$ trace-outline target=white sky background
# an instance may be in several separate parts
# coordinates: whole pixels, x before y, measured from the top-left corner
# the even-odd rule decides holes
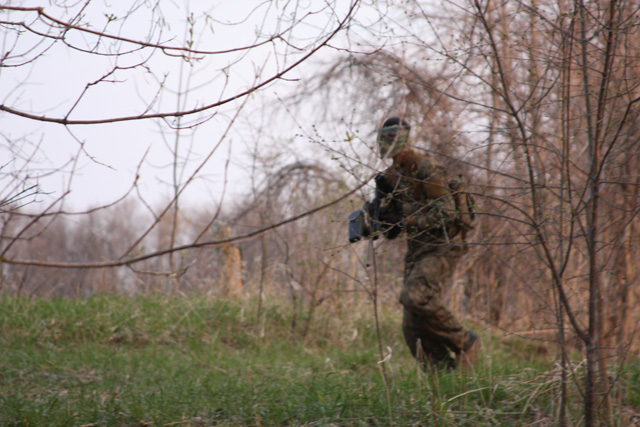
[[[14,63],[43,54],[27,66],[0,69],[0,98],[4,104],[16,109],[50,117],[64,117],[89,83],[98,80],[117,65],[124,68],[146,61],[149,70],[119,70],[111,76],[112,83],[103,82],[90,88],[70,115],[69,119],[101,119],[141,114],[158,92],[159,81],[165,79],[164,88],[149,112],[163,112],[188,109],[224,99],[252,86],[257,75],[260,81],[286,67],[307,53],[317,39],[337,26],[336,17],[328,18],[330,12],[325,1],[291,2],[224,1],[203,1],[179,2],[162,1],[153,13],[143,4],[129,19],[110,23],[105,32],[131,39],[146,40],[158,19],[167,20],[160,36],[156,27],[153,40],[170,41],[168,45],[181,46],[188,30],[187,9],[195,16],[194,48],[208,51],[243,47],[283,30],[294,19],[302,19],[287,39],[303,49],[299,51],[283,42],[269,43],[261,48],[208,57],[191,65],[179,58],[171,58],[147,48],[124,56],[95,56],[73,50],[59,42],[44,51],[51,43],[34,44],[39,38],[27,32],[16,41],[3,27],[2,50],[26,53]],[[168,200],[172,192],[172,154],[177,132],[156,119],[101,125],[76,125],[67,127],[24,119],[0,112],[0,128],[5,140],[0,143],[1,165],[14,158],[7,148],[7,140],[21,141],[22,157],[30,155],[39,144],[40,149],[29,165],[31,182],[39,182],[43,190],[57,197],[71,183],[65,209],[80,209],[112,202],[122,196],[133,183],[137,168],[144,156],[138,187],[145,201],[152,205]],[[213,206],[220,204],[225,180],[226,188],[225,204],[249,190],[250,158],[246,155],[260,137],[258,144],[271,144],[279,138],[292,139],[299,132],[289,123],[270,123],[270,109],[279,108],[276,97],[295,90],[298,79],[315,71],[314,64],[323,57],[339,54],[336,49],[324,48],[312,62],[286,75],[287,81],[280,80],[260,92],[211,110],[216,116],[194,128],[181,131],[179,154],[184,166],[180,179],[182,183],[217,145],[216,150],[198,174],[198,178],[181,199],[190,204]],[[378,10],[362,6],[357,10],[357,21],[361,26],[351,28],[348,38],[343,35],[331,42],[333,46],[359,49],[358,39],[376,44],[366,26],[380,25]],[[99,30],[107,23],[106,12],[120,17],[127,11],[118,9],[119,2],[94,1],[83,11],[94,29]],[[79,3],[66,14],[46,2],[12,2],[14,6],[43,6],[45,11],[66,21],[83,6]],[[76,46],[95,47],[98,38],[71,31],[68,39]],[[131,45],[100,39],[101,52],[129,50]],[[35,21],[36,13],[10,12],[12,20]],[[347,130],[339,124],[326,139],[339,142]],[[182,125],[196,122],[209,116],[207,112],[182,118]],[[178,108],[177,88],[188,86],[195,89],[181,98]],[[338,18],[345,17],[349,2],[339,2]],[[228,135],[222,135],[239,110],[240,114]],[[46,172],[63,166],[66,172],[46,176]],[[312,123],[314,117],[294,117],[299,122]],[[314,147],[302,146],[303,155],[312,155]],[[21,167],[19,161],[8,166],[14,169]],[[370,133],[379,118],[372,118]],[[41,23],[33,27],[47,31]],[[7,183],[0,182],[1,192]],[[261,126],[265,134],[256,133]],[[173,117],[167,123],[176,125]]]

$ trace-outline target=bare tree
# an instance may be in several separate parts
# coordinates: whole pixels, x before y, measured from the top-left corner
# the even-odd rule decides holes
[[[3,5],[1,27],[4,34],[0,67],[4,84],[0,106],[7,129],[4,134],[2,150],[20,154],[3,167],[2,218],[30,195],[52,193],[39,204],[19,211],[27,220],[9,234],[3,232],[0,258],[3,265],[40,266],[50,268],[105,268],[129,265],[166,254],[170,263],[155,272],[179,278],[190,266],[179,262],[171,255],[198,246],[226,244],[252,236],[233,237],[219,243],[208,234],[211,224],[218,218],[226,190],[227,168],[215,171],[217,208],[192,240],[179,240],[187,234],[179,232],[180,200],[211,175],[214,161],[227,158],[236,123],[252,94],[286,81],[291,73],[331,43],[348,26],[359,6],[358,0],[346,4],[327,2],[320,5],[274,4],[269,1],[259,2],[250,10],[231,9],[235,15],[221,19],[214,9],[191,9],[168,2],[136,2],[122,6],[110,6],[94,1],[64,2],[46,7]],[[128,197],[137,198],[153,218],[129,237],[121,253],[98,258],[46,260],[20,256],[16,244],[34,237],[53,218],[83,215],[117,204]],[[148,120],[160,123],[160,137],[140,153],[134,172],[127,174],[130,183],[115,198],[87,211],[73,212],[67,201],[84,169],[95,167],[113,171],[109,158],[94,155],[95,144],[111,131],[114,138],[129,138],[131,147]],[[154,182],[154,170],[170,170],[171,199],[162,207],[153,206],[159,202],[146,188]],[[170,218],[169,240],[150,252],[143,242]],[[59,159],[52,146],[54,133],[59,139],[58,146],[76,145],[69,158]],[[185,134],[209,132],[206,145],[182,142]],[[154,157],[154,145],[160,145],[164,137],[172,156]],[[42,137],[37,145],[18,134],[20,127]],[[48,179],[44,188],[41,182],[51,175],[64,181],[61,193]],[[35,87],[40,83],[51,92],[43,97]],[[168,129],[174,136],[170,144]]]
[[[611,422],[617,380],[609,374],[609,363],[623,363],[628,353],[640,351],[637,340],[639,271],[637,265],[640,199],[638,117],[639,93],[637,1],[571,2],[560,0],[497,3],[485,0],[438,3],[380,1],[367,8],[355,0],[347,5],[335,1],[304,9],[299,3],[262,2],[242,15],[224,22],[212,11],[178,10],[166,2],[139,2],[117,11],[92,2],[46,7],[1,6],[4,41],[0,62],[3,84],[0,120],[5,120],[1,150],[11,154],[0,170],[3,231],[0,246],[3,287],[21,288],[36,274],[44,286],[61,287],[52,269],[98,269],[123,267],[162,283],[181,276],[181,287],[211,274],[211,268],[194,267],[198,259],[216,260],[210,248],[239,243],[254,284],[270,286],[291,298],[298,314],[291,329],[304,335],[317,307],[337,294],[355,290],[362,273],[341,234],[348,211],[369,196],[371,178],[382,166],[374,160],[374,129],[386,115],[403,115],[413,123],[415,144],[439,158],[451,175],[463,174],[477,200],[480,219],[472,241],[478,249],[460,264],[454,298],[475,318],[515,334],[555,341],[563,370],[557,424],[569,425],[568,384],[580,384],[587,425]],[[109,205],[119,205],[128,195],[138,200],[148,216],[143,226],[107,225],[128,236],[105,251],[96,249],[109,239],[90,230],[101,216],[88,216],[92,211],[72,212],[67,201],[87,164],[109,169],[110,160],[93,154],[99,135],[85,133],[85,129],[116,134],[122,125],[138,126],[152,120],[161,135],[137,155],[127,184]],[[233,209],[223,202],[227,186],[216,192],[212,208],[191,222],[185,198],[201,182],[227,183],[232,139],[245,139],[255,150],[250,199]],[[34,85],[43,73],[60,54],[70,57],[69,84],[59,96],[39,97]],[[390,292],[397,250],[389,250],[388,262],[377,262],[376,291]],[[156,171],[170,171],[169,176],[158,173],[169,192],[160,207],[145,190]],[[212,225],[222,217],[231,222],[235,234],[227,239],[210,238]],[[50,151],[52,137],[71,142],[70,156],[56,158]],[[568,358],[572,348],[584,352],[585,374]],[[256,105],[254,101],[276,86],[278,98]],[[62,179],[62,189],[52,195],[48,175]],[[317,52],[332,51],[318,74]],[[47,248],[59,248],[67,257],[47,258]],[[167,150],[159,161],[152,149],[164,141]],[[75,284],[100,280],[77,274]],[[233,35],[231,44],[220,43],[219,34]],[[307,63],[312,76],[295,73]],[[204,134],[209,138],[205,149],[196,142]],[[169,19],[171,14],[185,17],[178,25]],[[298,80],[292,97],[288,97],[291,80]],[[69,230],[86,230],[74,241]],[[140,127],[126,134],[133,142]],[[24,134],[15,134],[23,124],[30,128]],[[246,73],[245,63],[256,64]]]
[[[633,320],[640,314],[627,304],[638,299],[631,286],[639,280],[638,270],[628,262],[638,250],[638,166],[637,122],[640,78],[635,60],[638,40],[635,2],[507,2],[473,1],[458,3],[445,2],[428,8],[422,2],[408,2],[385,15],[385,26],[371,40],[386,39],[392,50],[375,43],[333,63],[302,93],[302,97],[323,91],[322,99],[364,106],[350,117],[353,123],[374,123],[391,113],[400,114],[419,125],[415,136],[425,149],[449,161],[452,173],[462,170],[472,181],[471,189],[479,199],[481,220],[473,240],[482,250],[462,264],[469,281],[470,308],[481,318],[500,327],[516,325],[512,332],[533,332],[541,338],[549,338],[547,331],[554,331],[564,369],[558,417],[559,425],[567,425],[566,386],[572,376],[582,387],[586,425],[612,422],[610,399],[613,388],[607,366],[614,354],[621,362],[634,344]],[[566,357],[571,347],[584,349],[586,371],[583,382]],[[360,157],[352,156],[348,147],[334,155],[357,177]],[[325,110],[331,121],[344,112],[331,103]],[[356,138],[349,145],[369,141]]]

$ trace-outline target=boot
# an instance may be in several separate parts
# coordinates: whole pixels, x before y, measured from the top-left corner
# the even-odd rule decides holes
[[[474,332],[470,331],[469,340],[467,344],[463,350],[457,355],[456,360],[456,365],[463,371],[473,371],[476,364],[479,350],[480,346],[480,340]]]

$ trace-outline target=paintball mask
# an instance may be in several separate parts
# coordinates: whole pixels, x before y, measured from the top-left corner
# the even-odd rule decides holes
[[[390,158],[404,150],[408,144],[410,128],[410,125],[404,120],[397,117],[393,117],[386,120],[383,125],[378,131],[377,142],[379,146],[381,158]]]

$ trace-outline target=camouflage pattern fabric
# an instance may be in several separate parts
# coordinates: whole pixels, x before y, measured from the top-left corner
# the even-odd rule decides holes
[[[419,361],[436,364],[443,363],[451,367],[455,366],[454,354],[460,354],[470,340],[470,334],[444,305],[441,288],[451,277],[460,258],[467,251],[464,239],[469,220],[461,221],[460,203],[456,203],[443,168],[431,157],[410,149],[398,158],[394,158],[394,165],[383,173],[384,192],[388,195],[382,206],[383,211],[396,211],[396,216],[389,212],[389,218],[402,217],[408,248],[405,258],[404,283],[399,300],[404,307],[403,332],[408,346],[412,353]],[[398,235],[385,233],[389,239]]]
[[[434,364],[445,363],[450,367],[454,366],[453,353],[459,354],[469,340],[469,333],[445,306],[442,297],[442,285],[448,280],[465,250],[462,246],[442,246],[434,248],[433,252],[424,254],[418,260],[405,262],[404,283],[400,296],[400,301],[404,308],[402,329],[406,342],[413,356],[421,362]]]

